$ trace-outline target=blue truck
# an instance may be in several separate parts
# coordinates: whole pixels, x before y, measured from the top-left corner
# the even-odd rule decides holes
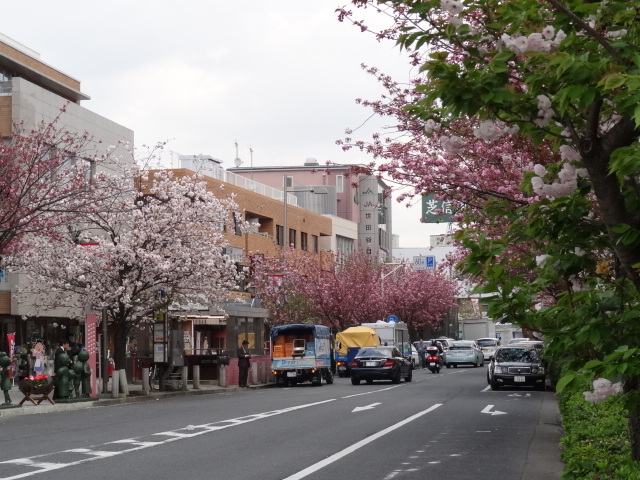
[[[334,341],[329,328],[321,325],[301,324],[293,324],[273,327],[270,330],[270,341],[271,369],[278,385],[294,385],[304,382],[310,382],[314,385],[322,385],[323,378],[326,384],[333,384],[335,366]]]

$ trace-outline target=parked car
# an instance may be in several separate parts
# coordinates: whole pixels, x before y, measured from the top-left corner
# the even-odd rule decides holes
[[[411,359],[412,365],[414,369],[419,367],[420,364],[418,352],[413,344],[411,347]]]
[[[450,346],[445,358],[445,364],[448,368],[452,366],[455,367],[466,364],[476,367],[484,365],[484,357],[482,352],[475,341],[465,340],[454,341]]]
[[[436,339],[433,339],[441,343],[445,352],[446,353],[449,349],[450,346],[455,340],[451,338],[445,337],[440,337]],[[431,342],[432,340],[428,341]]]
[[[394,383],[400,383],[401,377],[407,382],[412,381],[413,366],[410,356],[403,356],[397,348],[392,346],[379,346],[375,347],[363,347],[354,358],[351,364],[351,381],[353,385],[359,385],[361,380],[365,380],[369,385],[375,380],[390,380]]]
[[[538,349],[534,345],[514,344],[499,347],[495,352],[487,370],[487,380],[492,390],[497,390],[502,386],[531,386],[538,390],[544,391],[546,378],[544,366]]]
[[[495,351],[500,344],[500,340],[496,338],[486,337],[488,338],[480,338],[476,340],[476,341],[482,352],[485,360],[489,360],[492,358]]]
[[[507,344],[510,345],[527,341],[532,341],[530,340],[532,339],[519,337],[520,338],[513,338],[509,340],[508,340]]]

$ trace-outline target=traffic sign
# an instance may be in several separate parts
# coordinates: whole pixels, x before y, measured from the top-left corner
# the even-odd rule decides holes
[[[394,315],[389,315],[387,318],[387,322],[390,323],[398,323],[399,321],[398,317]]]
[[[428,256],[413,256],[413,262],[412,266],[414,271],[421,270],[435,270],[436,266],[436,261],[435,256],[432,255]]]

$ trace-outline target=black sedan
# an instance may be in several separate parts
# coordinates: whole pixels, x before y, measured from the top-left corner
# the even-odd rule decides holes
[[[375,380],[390,380],[394,383],[400,383],[401,378],[404,378],[406,382],[411,382],[413,367],[410,357],[403,356],[399,350],[395,347],[389,346],[377,346],[375,347],[365,347],[360,350],[351,363],[351,381],[353,385],[359,385],[363,378],[369,385]]]
[[[497,390],[502,386],[532,386],[537,390],[545,391],[545,370],[539,352],[534,346],[515,344],[498,347],[495,351],[487,371],[487,380],[492,390]]]

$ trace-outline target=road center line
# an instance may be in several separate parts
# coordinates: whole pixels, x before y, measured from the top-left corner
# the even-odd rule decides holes
[[[422,416],[433,411],[443,404],[435,404],[429,408],[403,420],[380,431],[356,443],[333,455],[282,480],[299,480],[333,463],[354,452],[368,444],[401,427]]]

